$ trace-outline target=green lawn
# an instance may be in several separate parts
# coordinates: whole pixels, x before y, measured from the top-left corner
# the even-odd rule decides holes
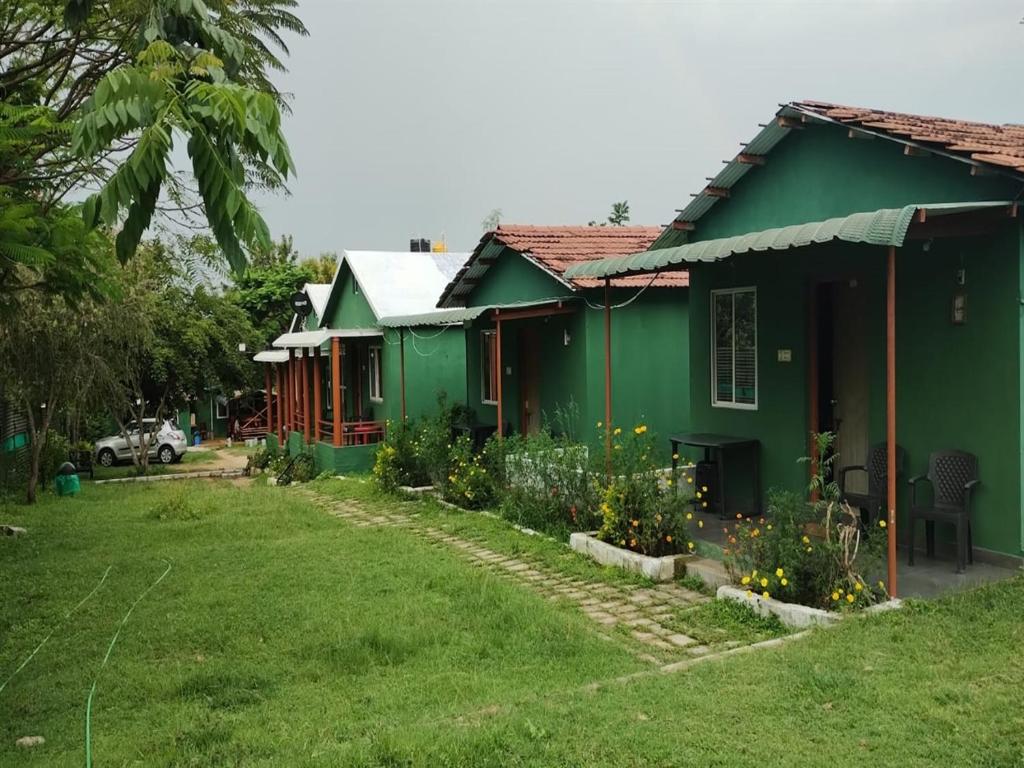
[[[172,563],[170,575],[136,606],[98,683],[92,722],[96,766],[778,766],[1000,766],[1024,764],[1024,724],[1021,712],[1024,580],[933,603],[914,604],[905,611],[854,621],[784,646],[709,662],[672,675],[655,674],[590,690],[585,685],[652,668],[596,632],[593,622],[569,604],[548,601],[402,529],[358,528],[331,517],[286,489],[184,480],[173,485],[88,486],[73,500],[46,499],[35,508],[0,506],[0,521],[28,527],[28,537],[0,539],[0,575],[6,590],[0,609],[0,684],[56,625],[52,638],[0,694],[0,766],[82,766],[85,700],[116,627],[139,595]],[[334,482],[320,487],[338,496],[360,496],[362,504],[395,507],[504,552],[520,549],[577,575],[615,580],[624,577],[590,566],[553,543],[514,532],[498,520],[446,511],[430,503],[381,501],[366,485]],[[110,575],[95,595],[61,626],[61,617],[92,590],[110,565]],[[708,615],[700,620],[743,633],[734,615]],[[14,746],[17,737],[41,734],[47,743],[28,752]]]

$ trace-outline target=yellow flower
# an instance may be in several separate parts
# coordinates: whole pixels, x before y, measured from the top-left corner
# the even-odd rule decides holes
[[[806,546],[806,552],[808,552],[808,553],[812,551],[812,547],[808,546],[807,548]]]
[[[862,584],[858,582],[859,583],[855,584],[855,589],[857,592],[861,592],[863,588]]]
[[[601,428],[603,426],[603,422],[602,421],[598,421],[596,424],[597,428]]]
[[[702,495],[700,491],[695,492],[695,496],[697,499],[701,499],[702,497]]]
[[[880,519],[878,523],[880,528],[885,528],[887,525],[886,520],[882,519]]]
[[[772,524],[767,524],[766,526],[766,530],[772,530],[773,528]]]
[[[673,484],[673,481],[670,479],[667,480],[667,485],[670,486]]]
[[[751,590],[747,590],[746,595],[747,598],[750,599],[753,597],[753,593]]]
[[[677,453],[673,453],[672,455],[672,459],[678,461],[679,457],[679,454]]]
[[[635,427],[634,430],[635,434],[639,435],[641,434],[641,430],[640,427]]]
[[[808,544],[811,542],[810,541],[809,537],[805,535],[805,537],[804,535],[801,540],[803,544]]]
[[[620,546],[625,546],[625,539],[620,539]]]
[[[613,434],[617,436],[618,435],[620,435],[622,431],[621,428],[616,428],[613,430]]]
[[[706,501],[702,501],[701,504],[702,508],[707,508],[708,504]]]
[[[760,580],[760,585],[765,588],[768,584],[768,582],[767,578],[762,577]]]
[[[639,524],[638,520],[635,519],[631,521],[631,524],[633,528],[637,528]]]
[[[833,592],[831,596],[833,601],[838,601],[839,597],[839,596],[838,592]]]
[[[885,590],[885,586],[884,582],[880,580],[878,583],[879,589],[883,590],[884,591]]]
[[[749,584],[750,580],[751,580],[749,576],[743,576],[741,580],[741,584],[745,585]]]
[[[699,528],[703,528],[704,526],[704,521],[702,520],[698,520],[698,526]]]
[[[782,578],[780,582],[781,585],[783,586],[787,586],[788,584],[788,579],[786,578]]]
[[[694,482],[692,477],[688,476],[687,475],[686,481],[687,479],[687,483],[691,484]]]
[[[689,513],[689,511],[686,515],[686,519],[688,520],[692,520],[692,513]]]
[[[848,603],[853,603],[855,598],[853,594],[849,592],[846,596],[846,599]]]
[[[668,542],[672,542],[673,539],[671,535],[666,535],[666,541]]]
[[[692,541],[687,544],[689,550],[693,550],[695,547],[694,541],[693,543]]]
[[[780,578],[784,576],[784,571],[781,567],[776,569],[775,574],[776,576]]]
[[[757,569],[754,569],[751,574],[753,578],[754,577],[757,577],[758,573]]]
[[[770,595],[768,591],[764,591],[763,593],[762,591],[762,597],[765,599],[769,599],[770,597]]]
[[[630,541],[630,545],[631,547],[635,547],[636,545],[636,539],[631,539]]]
[[[660,523],[662,520],[662,516],[660,513],[655,515],[655,520]]]
[[[706,492],[708,491],[708,487],[706,485],[702,485],[702,491]]]
[[[617,444],[614,446],[615,450],[621,450],[621,445],[619,444]]]

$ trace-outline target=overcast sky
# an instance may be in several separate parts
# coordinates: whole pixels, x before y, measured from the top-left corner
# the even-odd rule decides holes
[[[299,14],[311,32],[309,38],[291,40],[290,71],[276,80],[293,98],[286,131],[298,169],[289,197],[260,197],[260,203],[274,235],[291,234],[303,256],[344,249],[406,249],[409,237],[448,238],[449,250],[470,250],[481,235],[481,220],[496,207],[507,223],[578,224],[605,217],[613,201],[629,199],[634,224],[665,225],[719,167],[787,100],[810,99],[993,122],[1024,122],[1019,80],[1024,60],[1024,2],[993,0],[926,1],[632,0],[300,0]]]

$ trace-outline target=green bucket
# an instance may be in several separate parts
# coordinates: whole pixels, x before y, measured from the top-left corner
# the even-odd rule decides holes
[[[79,493],[80,489],[80,480],[78,474],[60,474],[55,479],[55,489],[58,496],[73,496]]]

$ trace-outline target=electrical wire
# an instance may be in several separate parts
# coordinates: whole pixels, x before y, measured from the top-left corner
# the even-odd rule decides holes
[[[107,578],[112,568],[112,566],[108,566],[99,582],[81,601],[68,611],[64,615],[61,619],[51,630],[28,656],[0,686],[1,693],[15,676],[22,671],[43,647],[57,630],[65,623],[70,616],[74,613],[100,589]]]
[[[627,307],[643,294],[653,283],[660,275],[660,272],[656,272],[651,278],[649,282],[645,285],[635,294],[632,297],[621,303],[616,305],[610,305],[607,309],[619,309]],[[593,304],[584,297],[586,304],[590,309],[602,311],[606,309],[604,304]]]
[[[168,574],[172,568],[170,561],[163,561],[167,563],[165,571],[136,598],[122,619],[108,646],[107,650],[91,686],[86,705],[85,724],[85,762],[86,768],[91,768],[92,764],[91,739],[91,713],[92,703],[100,675],[108,662],[122,630],[136,607]]]

